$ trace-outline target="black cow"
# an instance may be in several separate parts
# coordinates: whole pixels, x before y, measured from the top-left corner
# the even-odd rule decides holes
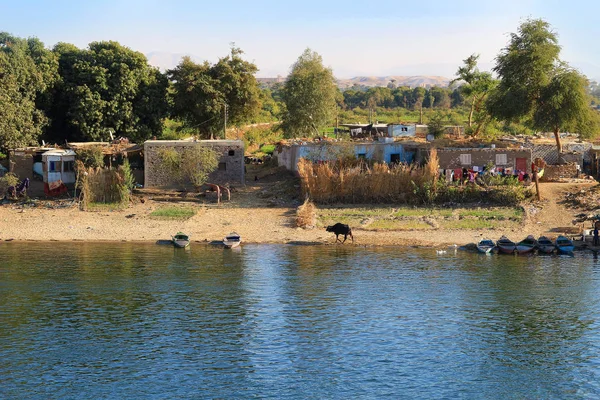
[[[348,225],[340,223],[337,223],[331,226],[327,226],[326,229],[327,232],[333,232],[336,236],[336,243],[338,240],[342,243],[346,241],[348,236],[350,236],[353,243],[353,237],[351,228]],[[344,235],[344,240],[343,242],[339,239],[338,235]]]

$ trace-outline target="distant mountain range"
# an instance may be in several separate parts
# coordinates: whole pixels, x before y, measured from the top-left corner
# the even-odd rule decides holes
[[[346,89],[356,85],[367,87],[384,87],[391,83],[397,86],[408,86],[412,88],[419,87],[423,87],[427,88],[435,86],[441,87],[445,87],[449,85],[450,79],[439,76],[359,76],[348,79],[337,79],[338,86],[342,89]],[[275,78],[257,78],[257,81],[264,86],[269,87],[276,83],[281,83],[285,81],[285,77],[279,76]]]

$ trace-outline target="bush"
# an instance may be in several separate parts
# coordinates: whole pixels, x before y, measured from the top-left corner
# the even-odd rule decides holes
[[[0,198],[4,198],[7,194],[8,188],[12,186],[16,186],[19,182],[19,180],[18,176],[13,173],[9,172],[2,177],[0,179]]]
[[[104,167],[104,154],[101,146],[98,145],[86,147],[76,151],[77,157],[83,164],[87,168],[100,168]]]
[[[207,181],[209,174],[216,170],[218,166],[219,156],[217,152],[210,147],[194,145],[177,150],[173,148],[165,147],[160,148],[157,153],[162,169],[171,176],[172,181],[184,185],[187,183],[191,183],[197,188],[203,185]]]

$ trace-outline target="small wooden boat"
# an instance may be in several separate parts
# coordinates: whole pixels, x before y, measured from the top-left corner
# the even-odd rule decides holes
[[[537,247],[539,252],[546,254],[550,254],[550,253],[554,252],[555,248],[556,248],[554,243],[549,239],[545,236],[541,236],[537,241]]]
[[[530,235],[518,243],[516,245],[516,250],[518,254],[527,254],[533,252],[537,245],[537,242],[534,236]]]
[[[477,243],[477,250],[482,253],[487,254],[491,254],[496,245],[492,240],[488,239],[483,239]]]
[[[496,244],[498,248],[501,253],[509,254],[513,254],[516,250],[516,244],[505,236],[502,236],[496,243]]]
[[[223,243],[226,249],[227,248],[233,248],[239,246],[241,242],[241,238],[239,234],[232,232],[223,239]]]
[[[189,246],[190,242],[189,236],[179,231],[176,235],[172,236],[172,241],[174,246],[180,248],[184,248],[188,246]]]
[[[555,243],[559,254],[572,254],[574,250],[574,245],[572,241],[568,238],[564,236],[558,236]]]

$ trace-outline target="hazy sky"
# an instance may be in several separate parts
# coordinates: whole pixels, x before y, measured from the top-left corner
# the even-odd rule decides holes
[[[0,0],[0,29],[22,37],[37,36],[49,47],[62,40],[84,48],[92,41],[115,40],[145,54],[159,52],[154,61],[164,67],[171,62],[171,55],[190,54],[198,61],[208,60],[212,62],[228,53],[230,43],[235,42],[260,69],[258,76],[265,77],[287,74],[291,65],[307,46],[318,52],[339,79],[361,75],[438,75],[452,77],[461,61],[473,53],[479,53],[482,70],[491,68],[497,53],[507,44],[509,32],[516,32],[521,21],[528,17],[546,19],[559,35],[559,42],[563,49],[561,57],[591,78],[600,79],[600,1],[518,0],[490,1],[444,0],[401,1],[275,0],[218,0],[214,1],[172,0],[168,1],[146,0],[46,0]]]

